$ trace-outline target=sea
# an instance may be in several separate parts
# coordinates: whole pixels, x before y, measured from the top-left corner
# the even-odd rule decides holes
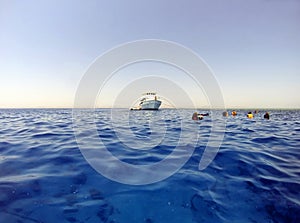
[[[237,116],[223,117],[220,110],[182,109],[161,109],[157,111],[130,111],[126,109],[103,109],[75,111],[71,109],[0,109],[0,223],[168,223],[300,223],[300,110],[269,110],[270,120],[264,119],[265,110],[259,110],[251,120],[246,117],[248,110],[237,110]],[[194,111],[201,113],[210,113],[203,120],[195,121],[191,118]],[[206,165],[199,169],[199,164],[206,155]],[[219,123],[224,123],[223,128],[213,129]],[[211,137],[215,133],[220,137]]]

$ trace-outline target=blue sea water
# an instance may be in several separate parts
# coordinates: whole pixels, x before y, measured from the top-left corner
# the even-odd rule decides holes
[[[220,119],[226,119],[226,127],[223,141],[217,155],[206,169],[199,171],[198,166],[209,138],[213,122],[210,116],[196,122],[190,119],[194,110],[187,110],[131,111],[119,109],[114,111],[122,120],[131,117],[127,123],[130,128],[123,128],[122,122],[111,125],[111,109],[97,109],[94,116],[85,116],[86,120],[96,123],[98,134],[106,148],[117,158],[133,165],[143,165],[161,161],[174,150],[183,130],[181,124],[182,118],[186,118],[188,131],[198,131],[200,136],[190,159],[174,174],[166,179],[147,185],[128,185],[108,179],[97,172],[85,159],[77,143],[73,126],[71,109],[2,109],[0,115],[0,222],[7,223],[43,222],[48,223],[59,222],[150,223],[201,223],[236,222],[267,223],[300,222],[300,110],[270,110],[270,120],[263,119],[264,112],[260,111],[253,119],[246,119],[247,110],[238,110],[237,117],[222,117],[222,111],[208,111],[218,114]],[[84,137],[89,137],[88,129],[83,126],[80,134]],[[110,159],[104,162],[110,168]],[[137,149],[146,147],[151,149]],[[152,123],[154,119],[158,124]],[[135,177],[129,174],[129,178]]]

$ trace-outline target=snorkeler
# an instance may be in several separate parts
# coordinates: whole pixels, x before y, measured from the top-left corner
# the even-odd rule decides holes
[[[208,113],[204,114],[199,114],[196,112],[194,112],[192,116],[192,120],[202,120],[204,116],[208,116],[209,114]]]
[[[194,112],[192,116],[192,120],[198,120],[198,113],[196,112]]]
[[[270,117],[269,113],[267,111],[264,115],[264,119],[269,119]]]
[[[229,112],[225,111],[221,114],[225,117],[228,117],[228,113]]]
[[[247,117],[251,119],[253,118],[253,116],[252,112],[248,112]]]

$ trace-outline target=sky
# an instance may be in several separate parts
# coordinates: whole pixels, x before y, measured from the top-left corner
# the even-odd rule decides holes
[[[159,0],[145,1],[141,0],[131,1],[55,1],[26,1],[0,0],[0,108],[25,108],[72,107],[77,88],[81,79],[90,66],[100,55],[121,44],[142,39],[160,39],[178,43],[192,50],[207,63],[219,84],[226,107],[239,108],[300,108],[300,0],[254,0],[248,1],[230,0],[226,1],[220,0],[163,1]],[[188,107],[192,104],[198,107],[206,106],[210,103],[202,89],[197,89],[185,73],[169,65],[157,63],[132,64],[120,71],[107,83],[96,105],[102,107],[118,106],[123,107],[130,107],[134,100],[134,94],[138,98],[143,91],[154,91],[171,101],[177,98],[176,107]],[[148,78],[139,78],[139,74],[146,74]],[[186,103],[187,96],[192,103]],[[181,98],[179,92],[186,97]],[[127,99],[124,95],[131,95]]]

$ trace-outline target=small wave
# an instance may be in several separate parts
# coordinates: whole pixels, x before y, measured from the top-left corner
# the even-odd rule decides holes
[[[281,143],[282,142],[282,138],[281,138],[274,136],[271,136],[267,137],[261,137],[253,138],[252,140],[253,142],[262,143],[277,142]]]
[[[32,135],[32,138],[50,138],[60,136],[60,134],[48,132],[44,133],[39,133]]]

